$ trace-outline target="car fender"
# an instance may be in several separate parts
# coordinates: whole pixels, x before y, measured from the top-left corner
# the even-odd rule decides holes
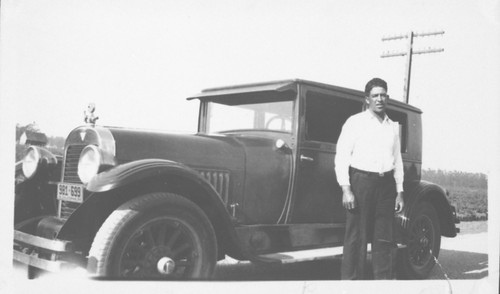
[[[143,159],[122,164],[115,166],[110,169],[100,173],[93,178],[86,186],[86,190],[92,193],[97,193],[106,192],[153,177],[172,174],[189,177],[195,180],[201,184],[206,182],[195,170],[183,164],[177,162],[161,159]]]
[[[454,237],[458,234],[455,225],[457,222],[454,207],[451,206],[447,198],[447,194],[446,190],[436,184],[426,181],[420,181],[418,182],[412,183],[411,187],[406,193],[406,188],[404,197],[405,203],[405,207],[403,213],[397,218],[404,229],[408,229],[409,221],[417,203],[424,201],[430,202],[436,210],[440,223],[442,235],[448,237]]]

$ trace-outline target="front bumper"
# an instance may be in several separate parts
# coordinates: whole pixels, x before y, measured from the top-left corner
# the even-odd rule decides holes
[[[78,255],[73,252],[72,247],[72,242],[63,240],[53,240],[32,235],[20,231],[14,230],[14,244],[13,257],[16,261],[48,271],[55,272],[59,272],[65,269],[74,268],[78,263]]]

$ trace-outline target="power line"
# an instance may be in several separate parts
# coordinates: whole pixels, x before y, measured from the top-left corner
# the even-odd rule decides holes
[[[412,60],[412,56],[415,54],[420,54],[437,53],[445,51],[443,48],[430,48],[417,50],[413,50],[413,39],[417,37],[425,37],[429,36],[442,35],[446,32],[443,31],[427,32],[418,33],[411,31],[406,34],[401,34],[390,36],[382,37],[382,41],[391,41],[396,40],[407,39],[407,50],[398,52],[385,52],[380,56],[383,58],[393,57],[406,56],[406,69],[404,91],[404,99],[407,104],[409,100],[410,83]]]

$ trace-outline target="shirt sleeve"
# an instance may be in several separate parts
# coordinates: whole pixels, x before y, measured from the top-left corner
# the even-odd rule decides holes
[[[401,145],[399,133],[399,125],[396,121],[395,126],[395,137],[396,137],[393,150],[394,154],[393,154],[395,162],[394,169],[394,177],[395,179],[397,192],[403,192],[404,171],[401,152]]]
[[[336,146],[335,167],[335,171],[337,179],[339,185],[350,185],[349,174],[349,168],[355,140],[355,126],[352,118],[349,118],[344,124]]]

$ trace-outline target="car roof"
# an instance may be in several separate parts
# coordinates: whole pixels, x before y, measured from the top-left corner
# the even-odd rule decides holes
[[[290,79],[284,80],[255,83],[241,84],[236,85],[210,88],[205,89],[200,93],[191,96],[186,99],[190,100],[194,99],[209,100],[212,98],[230,95],[261,92],[284,92],[291,91],[296,93],[299,84],[311,86],[318,88],[340,92],[363,98],[364,96],[364,92],[359,90],[352,89],[323,83],[300,79]],[[397,100],[390,99],[390,105],[420,113],[423,111],[413,106]]]

